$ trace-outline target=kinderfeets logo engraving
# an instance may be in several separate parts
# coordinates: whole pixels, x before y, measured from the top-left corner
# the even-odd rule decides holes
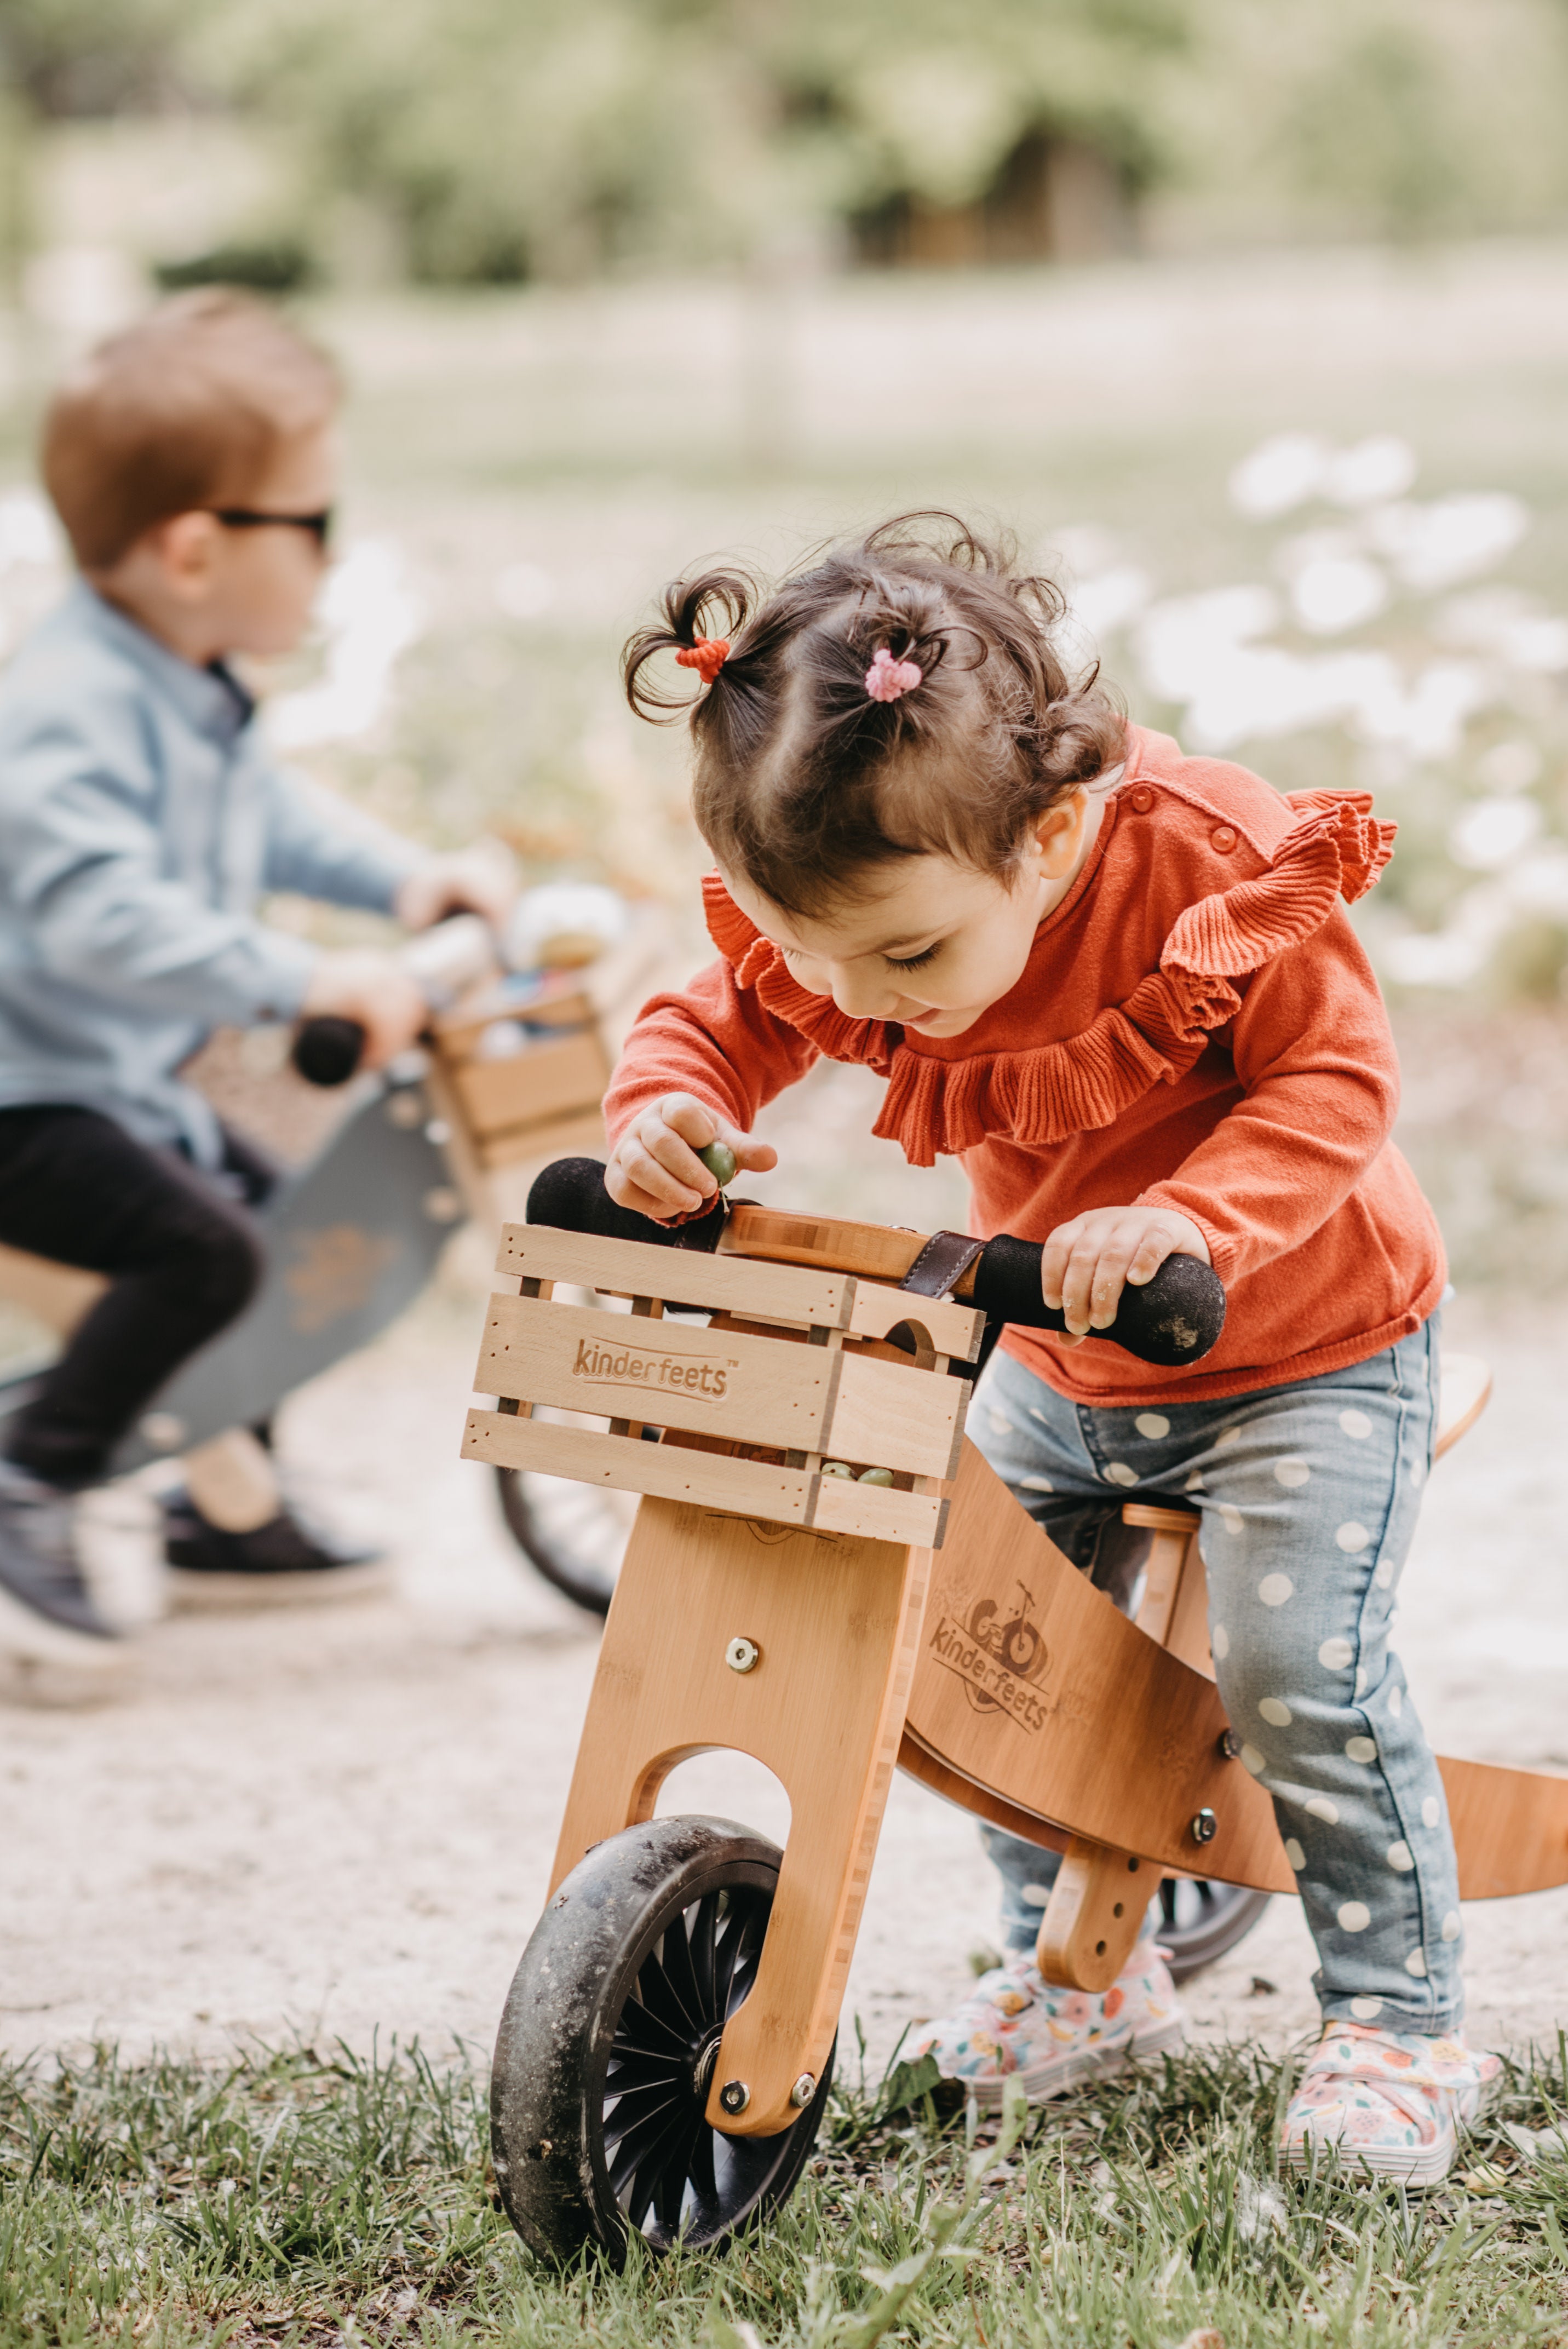
[[[739,1366],[733,1358],[642,1350],[633,1347],[610,1348],[591,1338],[580,1340],[572,1369],[572,1378],[588,1382],[637,1387],[653,1392],[700,1394],[711,1400],[722,1400],[727,1394],[729,1371]]]
[[[930,1636],[930,1648],[936,1661],[964,1682],[967,1700],[977,1713],[1002,1713],[1027,1732],[1043,1727],[1048,1709],[1036,1691],[1044,1681],[1050,1662],[1044,1639],[1030,1615],[1035,1595],[1021,1581],[1016,1585],[1022,1601],[1000,1607],[994,1599],[981,1599],[965,1622],[941,1613]]]

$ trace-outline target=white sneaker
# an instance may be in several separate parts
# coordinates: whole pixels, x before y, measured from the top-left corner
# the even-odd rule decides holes
[[[1104,1993],[1089,1993],[1047,1984],[1031,1958],[1022,1955],[982,1976],[974,1992],[951,2017],[923,2028],[905,2051],[912,2061],[928,2053],[936,2058],[942,2075],[962,2083],[982,2110],[1000,2106],[1006,2080],[1016,2075],[1031,2103],[1042,2102],[1087,2080],[1119,2072],[1130,2058],[1151,2058],[1183,2046],[1186,2021],[1167,1967],[1151,1940],[1138,1944],[1118,1981]]]

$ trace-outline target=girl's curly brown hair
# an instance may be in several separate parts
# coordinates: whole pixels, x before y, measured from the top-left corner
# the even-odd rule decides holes
[[[1012,874],[1037,819],[1077,786],[1115,766],[1124,755],[1125,721],[1094,668],[1073,677],[1054,642],[1067,603],[1053,582],[1023,570],[1010,539],[986,536],[946,512],[901,514],[855,543],[832,548],[770,590],[739,572],[718,568],[671,585],[662,599],[663,624],[641,629],[626,644],[622,667],[630,706],[655,723],[686,710],[695,747],[694,814],[717,862],[785,911],[810,918],[871,871],[903,857],[934,852],[1005,880]],[[732,647],[713,684],[696,698],[671,695],[647,673],[655,656],[723,636]],[[891,702],[871,698],[864,678],[882,648],[923,671],[921,685]]]

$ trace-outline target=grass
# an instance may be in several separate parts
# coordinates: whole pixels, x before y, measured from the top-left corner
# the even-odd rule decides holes
[[[221,2066],[166,2057],[128,2064],[112,2052],[0,2073],[0,2344],[17,2349],[92,2343],[280,2344],[397,2343],[702,2344],[705,2349],[868,2349],[880,2339],[985,2349],[1210,2349],[1307,2342],[1336,2349],[1483,2348],[1568,2342],[1568,2159],[1522,2159],[1501,2124],[1538,2127],[1568,2118],[1568,2048],[1510,2066],[1506,2094],[1448,2187],[1420,2197],[1334,2178],[1276,2179],[1269,2149],[1285,2079],[1276,2061],[1247,2047],[1199,2051],[1032,2114],[1017,2143],[941,2121],[929,2104],[894,2113],[863,2078],[838,2094],[808,2178],[769,2230],[721,2256],[631,2261],[620,2276],[591,2256],[563,2274],[535,2262],[507,2228],[489,2174],[483,2079],[473,2068],[436,2068],[416,2049],[362,2058],[342,2049],[250,2050]]]

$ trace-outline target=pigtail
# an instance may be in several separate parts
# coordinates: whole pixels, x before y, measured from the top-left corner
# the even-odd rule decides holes
[[[743,630],[758,599],[757,585],[738,572],[717,570],[670,584],[660,600],[664,626],[653,624],[634,633],[623,651],[622,674],[627,702],[636,714],[652,723],[670,723],[682,713],[690,713],[707,696],[673,692],[645,674],[648,663],[661,653],[674,653],[684,667],[698,668],[707,693],[723,678],[727,664],[722,653],[717,661],[704,661],[698,649],[722,644],[727,650]]]

